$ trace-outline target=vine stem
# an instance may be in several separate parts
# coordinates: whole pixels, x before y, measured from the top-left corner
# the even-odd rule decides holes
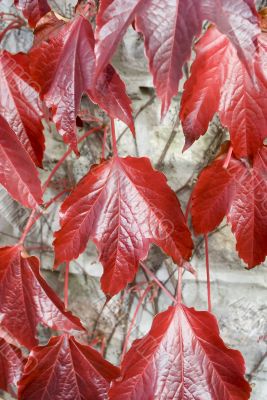
[[[117,142],[116,138],[115,123],[113,118],[111,118],[111,128],[112,138],[113,152],[115,157],[119,157],[118,156]]]
[[[208,239],[208,235],[206,234],[204,235],[205,243],[205,249],[206,267],[207,283],[207,287],[208,305],[208,311],[211,312],[212,312],[211,299],[211,290],[210,277],[210,273],[209,256]]]
[[[223,166],[224,169],[227,169],[229,165],[233,151],[233,147],[231,145],[228,150],[228,152],[224,163]]]
[[[126,354],[129,340],[131,334],[137,317],[139,311],[145,298],[151,289],[151,285],[149,285],[144,291],[139,300],[132,319],[131,322],[129,329],[126,336],[123,348],[121,358],[121,362],[124,358],[125,354]]]
[[[20,246],[21,244],[22,246],[24,242],[33,225],[35,224],[42,214],[42,212],[40,212],[37,216],[35,215],[37,211],[35,207],[32,211],[29,218],[25,228],[19,241]],[[57,171],[66,159],[68,156],[74,150],[71,148],[69,148],[60,159],[55,166],[49,175],[42,187],[42,191],[43,195],[44,193],[48,187],[53,177]],[[102,125],[101,127],[92,128],[92,129],[88,131],[78,140],[78,144],[80,143],[90,135],[99,130],[103,129]],[[45,205],[46,209],[58,199],[63,193],[60,193],[60,194],[56,196]]]
[[[60,159],[55,166],[49,175],[47,179],[42,188],[43,192],[45,192],[51,181],[51,180],[57,171],[69,155],[72,153],[73,149],[71,148],[69,148]],[[102,126],[100,127],[93,128],[88,131],[79,139],[77,143],[79,144],[80,143],[90,135],[95,132],[104,128]]]
[[[65,310],[69,309],[68,308],[68,304],[69,286],[69,275],[70,263],[68,262],[66,262],[65,272],[64,289],[64,302]]]
[[[158,279],[148,267],[142,262],[140,262],[141,267],[144,269],[144,270],[156,283],[163,291],[172,301],[172,302],[176,303],[176,299],[174,297],[168,290]]]

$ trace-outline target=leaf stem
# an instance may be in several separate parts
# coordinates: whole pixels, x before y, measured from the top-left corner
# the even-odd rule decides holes
[[[116,138],[115,123],[113,118],[111,118],[111,128],[112,138],[113,152],[115,157],[119,157],[118,156],[117,142]]]
[[[69,286],[69,273],[70,263],[68,262],[66,262],[65,272],[64,289],[64,302],[65,310],[69,309],[68,308],[68,304]]]
[[[131,322],[129,329],[126,336],[123,348],[121,357],[121,361],[122,361],[127,351],[128,344],[130,336],[132,332],[136,319],[141,306],[145,298],[151,289],[151,285],[149,285],[144,291],[139,300],[132,319]]]
[[[208,305],[208,311],[211,312],[212,312],[211,299],[211,290],[210,277],[210,273],[209,256],[208,239],[208,235],[206,234],[204,234],[205,244],[205,249],[206,267],[207,283],[207,287]]]
[[[231,145],[228,150],[228,152],[224,163],[223,166],[224,169],[227,169],[229,165],[233,151],[233,147]]]
[[[148,267],[142,262],[140,262],[141,267],[142,267],[147,274],[153,279],[162,290],[172,301],[172,302],[176,303],[176,299],[174,297],[168,290],[158,279]]]
[[[177,300],[178,304],[181,304],[182,302],[182,281],[183,273],[183,269],[182,267],[178,267],[178,277],[177,294]]]

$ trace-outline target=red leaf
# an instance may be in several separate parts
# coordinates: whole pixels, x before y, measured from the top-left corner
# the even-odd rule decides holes
[[[47,0],[15,0],[15,4],[18,9],[22,10],[24,17],[28,20],[29,24],[31,27],[35,27],[36,23],[47,13],[51,10]]]
[[[93,102],[97,104],[112,118],[117,118],[124,122],[131,130],[134,135],[135,133],[134,122],[132,117],[132,113],[131,102],[126,93],[126,88],[124,82],[120,78],[114,68],[109,64],[105,69],[103,73],[101,73],[97,80],[94,90],[88,92],[88,95]]]
[[[0,102],[0,108],[1,114],[8,122],[32,159],[37,166],[42,167],[42,162],[44,150],[44,143],[43,126],[41,120],[43,116],[41,109],[41,104],[38,97],[38,91],[39,87],[35,85],[27,71],[24,67],[29,61],[26,54],[22,54],[12,55],[6,51],[0,52],[0,77],[1,81]]]
[[[21,249],[18,247],[5,247],[0,249],[0,309],[1,325],[23,345],[30,348],[38,344],[36,337],[37,327],[40,322],[52,329],[65,331],[80,330],[84,330],[78,318],[73,316],[71,313],[64,310],[64,305],[54,292],[47,284],[44,279],[40,274],[39,261],[36,257],[26,257],[21,255]]]
[[[16,391],[15,390],[17,383],[21,377],[24,366],[24,359],[19,349],[5,341],[4,339],[0,338],[0,389],[8,392],[12,395],[15,395]]]
[[[42,42],[42,41],[50,39],[53,37],[55,37],[66,23],[63,19],[58,19],[54,13],[55,12],[51,11],[41,18],[39,22],[37,24],[34,31],[34,46],[39,46]]]
[[[166,311],[156,316],[149,332],[144,338],[135,341],[122,362],[122,377],[119,381],[114,383],[109,393],[110,400],[147,400],[158,399],[187,400],[191,399],[198,400],[214,399],[227,400],[249,400],[251,388],[243,376],[245,372],[244,360],[238,351],[227,348],[220,337],[217,323],[215,317],[210,313],[197,311],[181,304],[176,307],[171,307]]]
[[[263,73],[267,60],[267,34],[263,32],[259,40],[259,52],[255,53],[254,60],[254,74],[253,79],[239,59],[236,50],[226,36],[222,35],[216,28],[211,26],[196,46],[196,59],[192,66],[190,79],[186,82],[181,103],[180,115],[186,139],[185,150],[197,139],[207,131],[209,123],[217,110],[223,124],[229,128],[231,139],[235,153],[239,157],[253,156],[262,145],[264,140],[267,136],[267,116],[264,111],[267,107],[267,76]]]
[[[181,211],[179,202],[175,194],[168,186],[164,175],[154,170],[147,158],[120,158],[116,157],[93,167],[90,171],[80,182],[74,191],[64,202],[61,208],[61,229],[56,233],[54,242],[56,255],[55,265],[77,258],[85,249],[89,239],[93,240],[99,249],[101,261],[105,270],[102,279],[102,289],[109,296],[115,295],[134,279],[140,261],[147,257],[150,243],[154,243],[159,246],[178,264],[182,266],[191,255],[193,245],[190,234]]]
[[[124,84],[111,66],[108,66],[105,70],[99,77],[94,88],[95,55],[94,50],[95,40],[91,25],[83,16],[78,15],[69,23],[64,25],[60,31],[57,30],[57,34],[31,51],[31,70],[33,79],[37,81],[42,88],[42,94],[47,106],[52,108],[53,118],[59,131],[66,143],[69,143],[77,153],[76,118],[80,105],[82,94],[86,92],[93,101],[98,104],[113,118],[118,118],[127,123],[134,133],[130,102],[126,94]],[[48,58],[52,60],[50,63],[46,63]]]
[[[216,160],[202,172],[194,190],[192,200],[192,212],[193,224],[196,234],[207,233],[215,229],[220,223],[225,215],[232,226],[237,242],[237,250],[241,258],[248,264],[249,268],[253,267],[264,261],[267,254],[267,205],[266,201],[267,185],[266,173],[267,163],[267,149],[265,146],[255,158],[252,167],[242,159],[231,158],[228,169],[222,168],[225,160],[225,155]]]
[[[3,117],[0,114],[0,182],[6,189],[12,197],[26,207],[33,208],[37,207],[42,201],[42,192],[40,182],[38,177],[38,173],[31,159],[14,132],[11,129]]]
[[[34,400],[38,399],[47,400],[72,400],[76,399],[97,400],[105,400],[111,381],[119,376],[119,369],[114,366],[102,358],[98,352],[90,347],[80,344],[72,337],[68,338],[66,334],[59,337],[53,337],[46,346],[34,348],[31,353],[22,378],[19,384],[19,400]]]
[[[103,70],[114,53],[119,42],[130,24],[135,18],[135,28],[144,35],[146,52],[148,56],[151,70],[158,95],[161,99],[163,112],[166,112],[169,107],[172,97],[177,94],[179,81],[182,76],[182,66],[190,58],[192,42],[195,36],[200,34],[203,21],[207,19],[215,23],[222,33],[227,35],[237,49],[241,58],[249,61],[255,50],[254,39],[258,32],[256,13],[253,0],[221,0],[214,2],[207,0],[185,0],[175,1],[165,0],[160,2],[156,0],[131,0],[127,1],[117,0],[102,0],[97,18],[97,36],[98,42],[96,50],[97,60],[97,75]]]

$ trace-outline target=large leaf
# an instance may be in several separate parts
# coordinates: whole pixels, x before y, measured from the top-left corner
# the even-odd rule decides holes
[[[182,76],[182,65],[190,58],[192,42],[195,36],[200,34],[203,21],[207,19],[215,23],[220,31],[227,35],[237,49],[241,58],[248,60],[255,51],[254,39],[258,32],[256,13],[253,0],[219,0],[215,2],[211,0],[165,0],[161,1],[155,0],[101,0],[97,22],[97,36],[98,42],[96,50],[97,60],[97,75],[101,72],[110,60],[126,30],[135,18],[137,30],[143,33],[145,41],[145,46],[154,80],[154,84],[158,94],[162,101],[162,108],[164,113],[168,108],[172,97],[177,94],[179,81]]]
[[[24,17],[28,20],[29,24],[31,27],[35,27],[35,26],[42,16],[43,16],[50,11],[50,7],[47,1],[48,0],[15,0],[15,5],[16,5],[18,9],[22,10]]]
[[[192,143],[207,131],[209,123],[217,110],[223,124],[229,128],[232,143],[235,153],[239,157],[254,156],[267,136],[267,115],[265,111],[267,107],[267,75],[265,71],[267,60],[267,34],[263,32],[259,39],[259,50],[254,57],[254,73],[252,77],[239,59],[236,51],[229,39],[218,31],[215,27],[211,27],[196,45],[196,59],[192,66],[191,75],[184,87],[184,92],[182,97],[180,115],[186,139],[185,149],[189,147]]]
[[[18,381],[21,377],[24,366],[25,361],[20,350],[6,341],[0,337],[0,389],[8,392],[15,396],[16,390],[16,386]]]
[[[9,126],[5,119],[0,114],[0,182],[6,189],[12,197],[26,207],[33,208],[37,207],[42,201],[42,194],[41,185],[38,177],[38,173],[33,162],[15,134]]]
[[[40,274],[39,260],[35,257],[28,257],[20,253],[21,249],[18,247],[5,247],[0,249],[0,324],[23,345],[29,348],[39,344],[35,336],[37,332],[38,324],[41,323],[53,329],[63,331],[84,330],[78,318],[73,316],[70,312],[66,312],[63,304],[52,289],[48,286],[44,279]]]
[[[267,148],[263,147],[259,152],[255,158],[251,167],[247,160],[239,160],[234,157],[231,158],[228,168],[224,169],[225,154],[221,156],[202,172],[194,190],[192,200],[192,210],[193,226],[197,234],[207,233],[215,229],[220,223],[225,215],[231,225],[237,241],[237,250],[240,256],[248,265],[250,269],[264,261],[267,254],[267,205],[266,201],[267,185],[266,173],[267,163]]]
[[[48,107],[52,109],[53,118],[59,131],[66,143],[69,143],[77,153],[76,119],[80,106],[80,102],[83,94],[87,93],[92,100],[97,103],[113,118],[119,118],[128,125],[134,132],[130,101],[125,92],[125,86],[111,66],[108,66],[95,82],[94,76],[95,68],[95,58],[94,49],[95,43],[94,34],[91,26],[87,19],[80,15],[77,15],[72,21],[66,24],[60,29],[56,28],[57,34],[51,33],[51,37],[33,49],[30,56],[31,60],[31,72],[34,80],[38,82],[42,89],[42,95]],[[47,63],[47,58],[52,61]]]
[[[1,115],[5,118],[16,134],[35,164],[41,168],[44,150],[44,143],[43,126],[41,120],[43,116],[41,105],[38,94],[39,87],[35,85],[30,76],[24,67],[24,64],[29,62],[26,55],[20,54],[14,56],[6,51],[0,52],[0,109]]]
[[[53,337],[46,346],[34,348],[31,353],[22,378],[19,384],[19,393],[18,398],[21,400],[34,400],[38,399],[47,400],[72,400],[76,399],[97,400],[106,400],[111,380],[117,378],[119,374],[119,369],[103,359],[99,353],[90,347],[79,343],[72,337],[65,335],[57,337]]]
[[[104,267],[104,274],[102,278],[102,289],[108,296],[112,296],[124,288],[128,282],[133,280],[137,270],[139,262],[147,257],[150,243],[154,243],[159,246],[180,266],[187,265],[183,262],[190,257],[193,245],[179,202],[174,192],[168,187],[165,176],[161,173],[155,171],[147,158],[120,158],[116,157],[93,167],[64,202],[61,208],[61,229],[55,233],[55,239],[54,243],[56,256],[55,265],[77,258],[85,249],[89,239],[93,240],[99,249],[101,261]]]
[[[135,341],[122,362],[122,376],[119,381],[114,383],[109,393],[110,400],[163,400],[167,399],[178,400],[249,400],[251,388],[244,378],[245,368],[243,358],[238,351],[227,348],[220,337],[217,323],[215,317],[207,312],[200,312],[182,305],[177,305],[156,316],[149,332],[144,338]]]

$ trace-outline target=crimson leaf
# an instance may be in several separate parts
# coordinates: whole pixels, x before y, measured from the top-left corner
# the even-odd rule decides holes
[[[1,114],[8,122],[29,154],[36,165],[42,167],[42,162],[44,150],[44,145],[43,126],[41,120],[43,114],[41,110],[41,104],[38,95],[38,91],[39,87],[33,87],[34,83],[28,73],[24,68],[24,64],[29,62],[26,55],[20,54],[12,55],[6,51],[0,52],[0,77],[1,81],[0,100],[0,110]]]
[[[237,242],[237,250],[240,256],[248,265],[251,268],[263,262],[267,254],[267,204],[266,200],[267,186],[266,172],[267,168],[267,148],[263,147],[258,153],[253,162],[252,166],[245,160],[240,160],[234,157],[231,158],[228,168],[224,168],[225,154],[221,156],[217,159],[201,173],[193,193],[192,202],[192,216],[194,229],[197,234],[207,233],[215,229],[220,223],[225,215],[232,226]]]
[[[87,19],[78,14],[72,21],[66,24],[54,35],[48,40],[43,42],[40,46],[35,47],[31,52],[31,71],[33,80],[39,83],[42,89],[41,95],[44,99],[47,106],[52,109],[53,118],[59,131],[66,143],[69,143],[77,153],[76,118],[80,106],[80,102],[83,94],[87,93],[94,102],[100,104],[109,114],[112,118],[121,118],[134,132],[130,101],[125,92],[125,86],[111,66],[109,67],[99,76],[98,80],[94,86],[95,58],[94,49],[95,43],[94,34],[91,26]],[[52,62],[47,63],[48,57]]]
[[[26,207],[33,208],[37,207],[42,201],[42,192],[37,170],[28,154],[20,142],[16,135],[9,126],[5,119],[0,114],[0,182],[6,189],[12,197]]]
[[[114,383],[109,393],[110,400],[140,400],[165,399],[169,398],[173,400],[204,400],[208,399],[233,400],[249,400],[251,388],[244,378],[245,368],[243,358],[238,351],[227,348],[220,337],[217,322],[214,316],[207,312],[201,312],[183,305],[177,305],[156,316],[149,332],[144,338],[135,341],[122,362],[122,377]]]
[[[76,399],[97,400],[105,400],[111,381],[119,376],[119,369],[103,359],[97,351],[90,347],[79,343],[72,337],[65,335],[57,337],[53,337],[46,346],[34,348],[31,353],[22,378],[19,384],[18,400],[35,400],[39,398],[43,400],[72,400]]]
[[[237,49],[241,59],[249,59],[255,51],[254,39],[258,32],[256,13],[253,0],[219,0],[215,2],[210,0],[182,0],[176,1],[166,0],[162,1],[154,0],[101,0],[97,22],[97,36],[98,42],[96,50],[97,60],[97,75],[101,72],[113,55],[118,44],[130,24],[135,19],[135,28],[144,35],[146,52],[148,56],[151,70],[157,92],[162,101],[162,108],[165,113],[169,107],[172,97],[177,94],[179,81],[182,76],[182,66],[190,56],[193,38],[200,34],[203,21],[208,20],[215,23],[220,31],[227,35]]]
[[[217,110],[223,125],[228,127],[235,153],[239,157],[253,156],[262,145],[264,140],[267,136],[267,115],[265,111],[267,107],[267,77],[264,71],[267,60],[267,34],[263,32],[259,38],[259,50],[254,57],[254,74],[253,79],[239,59],[236,50],[226,36],[222,35],[215,27],[210,27],[196,46],[196,59],[192,66],[190,79],[185,83],[181,104],[180,115],[186,139],[185,149],[189,147],[193,142],[206,132],[209,123]]]
[[[18,9],[22,10],[24,17],[28,20],[29,24],[31,27],[35,27],[36,23],[40,20],[40,18],[50,11],[50,7],[47,1],[48,0],[15,0],[15,5],[16,5]]]
[[[148,158],[121,158],[116,157],[93,167],[64,202],[61,208],[61,229],[55,233],[55,239],[54,243],[56,256],[55,265],[77,258],[85,249],[89,239],[93,240],[99,249],[101,261],[104,267],[104,274],[102,278],[102,289],[109,296],[115,295],[134,279],[140,261],[147,257],[150,243],[154,243],[162,248],[179,265],[186,266],[184,260],[188,260],[191,255],[193,243],[177,198],[175,194],[168,186],[164,175],[154,170]]]
[[[18,381],[21,377],[24,366],[24,359],[20,350],[14,346],[5,341],[4,339],[0,338],[0,389],[8,392],[13,395],[15,395],[15,389]]]
[[[23,345],[30,348],[38,344],[36,337],[37,327],[40,322],[52,329],[65,331],[80,330],[84,330],[78,318],[73,316],[71,313],[64,310],[64,305],[54,292],[47,284],[44,279],[40,274],[39,260],[35,257],[26,256],[21,254],[21,249],[17,246],[13,247],[5,247],[0,249],[0,324]]]

